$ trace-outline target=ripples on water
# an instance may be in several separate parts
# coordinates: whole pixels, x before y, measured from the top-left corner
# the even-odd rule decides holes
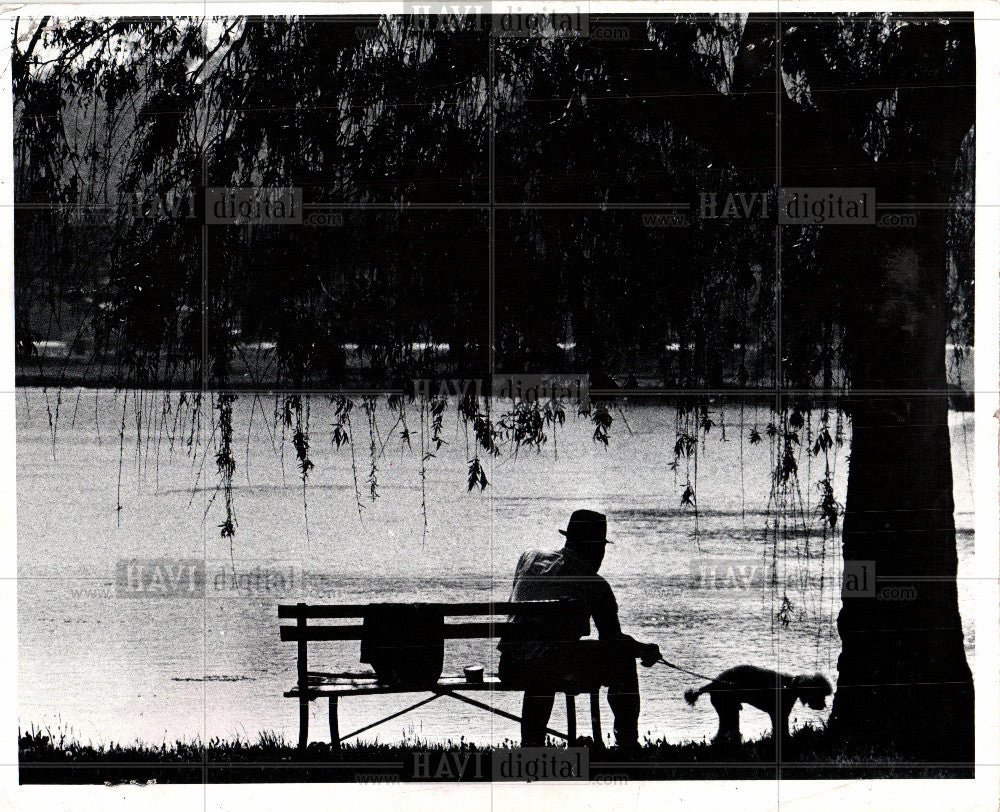
[[[302,583],[310,583],[314,601],[506,600],[514,564],[524,548],[558,548],[568,515],[579,507],[607,512],[611,546],[602,571],[615,589],[625,630],[658,643],[671,661],[709,675],[742,661],[836,676],[839,538],[814,523],[789,527],[774,548],[766,533],[770,479],[768,446],[738,442],[739,407],[726,410],[727,443],[710,434],[697,459],[697,515],[680,501],[689,471],[673,472],[674,411],[665,407],[630,408],[631,434],[616,420],[609,449],[593,444],[589,424],[572,418],[558,432],[558,460],[551,448],[489,462],[487,492],[467,493],[465,436],[449,415],[442,447],[427,468],[428,529],[424,534],[416,424],[412,452],[391,441],[379,463],[379,501],[367,502],[367,440],[355,444],[363,503],[359,519],[349,447],[336,452],[329,444],[330,409],[322,402],[312,405],[312,471],[306,493],[310,533],[306,538],[302,488],[289,445],[283,467],[259,412],[251,429],[245,397],[234,414],[237,469],[234,492],[238,529],[232,550],[216,529],[223,518],[222,499],[214,499],[214,451],[204,454],[211,431],[206,412],[203,442],[192,459],[183,443],[136,454],[134,414],[127,412],[120,526],[116,522],[121,401],[102,393],[72,427],[64,416],[58,428],[54,452],[43,394],[31,390],[18,399],[19,716],[21,725],[67,723],[93,741],[255,736],[266,729],[296,738],[296,707],[280,695],[294,682],[295,647],[278,641],[276,604],[305,598]],[[252,573],[255,568],[289,574],[289,590],[241,592],[210,586],[207,601],[117,599],[113,583],[115,561],[121,557],[206,557],[213,572]],[[690,709],[680,694],[698,679],[658,666],[640,670],[643,731],[675,741],[712,736],[717,721],[708,702]],[[483,743],[518,737],[517,725],[444,698],[366,735],[396,742],[404,732],[442,740],[460,736]],[[952,444],[961,574],[970,574],[972,561],[972,415],[952,414]],[[341,704],[342,729],[347,730],[408,704],[408,696],[348,699]],[[446,671],[477,663],[495,668],[494,645],[483,641],[448,641]],[[313,667],[361,670],[356,643],[317,645]],[[821,464],[803,454],[798,461],[807,518],[813,516]],[[703,574],[735,567],[759,567],[745,587],[708,586]],[[792,607],[787,628],[776,617],[785,591],[770,588],[771,563],[775,561]],[[843,503],[847,468],[844,447],[834,458],[836,498]],[[970,657],[974,638],[968,588],[962,588],[962,605]],[[519,695],[501,692],[490,701],[511,712],[519,713]],[[757,735],[767,728],[766,716],[748,712],[744,732]],[[798,722],[823,720],[827,714],[796,708]],[[325,732],[325,709],[313,702],[317,735]],[[393,421],[383,412],[379,426],[387,433]],[[559,702],[552,722],[564,726]],[[753,425],[747,408],[744,433]]]

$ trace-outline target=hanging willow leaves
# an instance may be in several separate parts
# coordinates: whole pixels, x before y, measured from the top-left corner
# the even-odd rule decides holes
[[[820,503],[816,511],[831,530],[835,530],[837,526],[838,520],[843,511],[843,507],[835,498],[833,486],[829,475],[815,485],[820,492],[821,498]]]
[[[681,505],[695,507],[696,504],[695,499],[696,495],[691,483],[687,482],[681,497]]]
[[[476,457],[469,461],[468,476],[468,491],[472,491],[475,487],[479,487],[482,492],[489,484],[479,457]]]
[[[235,530],[237,525],[233,501],[232,482],[236,467],[232,446],[233,431],[232,420],[232,409],[237,397],[231,393],[219,393],[216,405],[219,417],[219,444],[215,459],[221,487],[224,496],[225,512],[225,520],[219,525],[221,537],[231,541],[235,535]]]
[[[284,402],[284,422],[286,426],[292,428],[292,442],[295,452],[302,485],[302,493],[303,511],[307,541],[309,536],[307,489],[307,482],[309,474],[315,466],[309,456],[310,445],[309,436],[309,396],[305,396],[305,406],[301,395],[286,395]]]
[[[376,398],[372,397],[363,399],[363,404],[367,417],[370,442],[369,447],[370,463],[368,479],[369,495],[372,502],[376,501],[378,497],[378,468],[377,464],[378,452],[376,438],[378,433],[376,421]]]
[[[591,417],[594,426],[593,441],[602,443],[606,447],[608,446],[610,430],[613,422],[613,418],[605,405],[599,405],[594,411]]]
[[[782,598],[781,606],[776,615],[777,619],[781,622],[782,626],[786,627],[790,625],[793,618],[794,606],[787,594],[784,594]]]
[[[348,429],[349,412],[353,405],[349,399],[341,397],[335,400],[335,410],[334,421],[332,427],[331,442],[338,450],[345,444],[350,443],[350,437]]]

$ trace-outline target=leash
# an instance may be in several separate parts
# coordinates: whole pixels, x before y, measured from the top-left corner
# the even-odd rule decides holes
[[[710,677],[674,664],[662,657],[656,661],[658,664],[662,664],[679,671],[709,682],[713,682],[727,684],[732,684],[725,681]]]

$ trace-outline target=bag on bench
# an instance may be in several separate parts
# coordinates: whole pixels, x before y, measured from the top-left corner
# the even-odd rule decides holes
[[[444,653],[444,617],[439,608],[422,604],[400,604],[384,603],[370,605],[364,613],[360,660],[372,666],[380,682],[390,686],[412,688],[430,687],[436,684],[442,673]]]

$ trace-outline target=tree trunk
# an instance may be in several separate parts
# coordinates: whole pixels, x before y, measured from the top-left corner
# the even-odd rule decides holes
[[[954,20],[947,34],[961,44],[950,56],[942,38],[947,35],[933,26],[902,28],[897,116],[914,126],[908,148],[893,147],[878,161],[873,184],[878,202],[911,205],[917,217],[916,228],[870,228],[860,241],[868,256],[855,255],[838,270],[848,276],[854,289],[848,303],[846,346],[851,392],[852,440],[843,544],[845,571],[843,606],[837,623],[842,642],[838,686],[830,722],[832,732],[855,743],[888,745],[905,757],[971,764],[974,758],[974,688],[965,652],[957,589],[957,562],[945,357],[950,310],[947,294],[947,221],[955,168],[963,138],[974,122],[974,37],[971,19]],[[853,590],[864,563],[868,561],[870,596]],[[850,236],[832,234],[828,245]],[[833,262],[844,249],[832,248]]]
[[[843,606],[837,623],[842,642],[838,684],[830,724],[833,733],[853,743],[888,747],[906,757],[970,763],[974,756],[974,691],[965,653],[957,592],[957,561],[945,363],[945,344],[949,310],[946,295],[946,211],[920,211],[916,229],[873,229],[871,270],[879,284],[865,286],[869,298],[857,300],[849,334],[852,436],[843,545],[845,573]],[[882,187],[883,199],[900,199]]]
[[[965,654],[956,583],[957,564],[946,396],[915,396],[903,398],[860,398],[852,408],[853,432],[844,533],[845,590],[838,626],[843,648],[838,662],[839,680],[830,723],[833,732],[854,744],[885,744],[904,755],[948,761],[971,761],[974,754],[974,699],[971,675]],[[859,594],[851,588],[850,578],[865,575],[872,594]]]

